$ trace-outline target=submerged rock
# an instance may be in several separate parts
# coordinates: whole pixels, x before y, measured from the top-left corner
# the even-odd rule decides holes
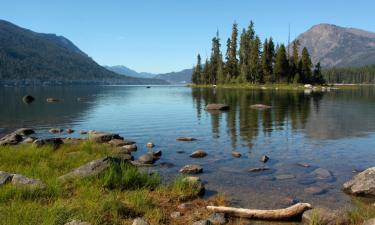
[[[22,98],[22,99],[24,103],[28,104],[32,103],[35,99],[34,97],[30,95],[27,95]]]
[[[318,179],[325,180],[329,180],[333,179],[332,173],[326,169],[320,168],[317,169],[312,172],[312,173],[316,175]]]
[[[69,134],[74,133],[74,130],[70,128],[69,128],[65,130],[67,131],[66,132]]]
[[[270,170],[270,168],[266,167],[261,167],[257,168],[252,168],[247,171],[249,172],[260,172]]]
[[[207,154],[205,151],[201,150],[196,150],[198,151],[194,151],[190,156],[190,157],[195,158],[202,158],[208,155]]]
[[[305,188],[304,191],[309,194],[316,195],[324,194],[326,191],[326,190],[316,186],[312,186],[312,187]]]
[[[195,165],[191,164],[193,165],[186,165],[182,168],[181,168],[179,172],[181,173],[188,174],[196,174],[201,173],[203,172],[203,168],[199,165]]]
[[[192,137],[179,137],[175,139],[178,141],[184,141],[188,142],[191,141],[195,141],[196,139]]]
[[[278,180],[282,180],[293,179],[296,177],[294,175],[290,174],[280,174],[282,175],[277,175],[276,178]]]
[[[343,190],[347,193],[355,195],[366,196],[371,197],[375,197],[375,167],[371,167],[353,177],[350,181],[346,182],[343,186]]]
[[[255,105],[251,105],[250,108],[258,110],[263,110],[272,108],[272,106],[261,104],[253,104]]]
[[[208,104],[205,108],[205,110],[229,110],[230,106],[229,108],[229,105],[223,104]]]

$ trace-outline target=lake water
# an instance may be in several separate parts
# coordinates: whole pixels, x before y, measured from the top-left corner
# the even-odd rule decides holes
[[[163,150],[163,155],[154,168],[167,177],[176,176],[180,168],[186,164],[201,164],[205,171],[200,176],[206,184],[207,196],[218,192],[226,193],[232,199],[232,204],[245,207],[267,208],[284,207],[288,198],[294,198],[315,205],[340,208],[350,204],[351,198],[341,192],[341,185],[354,175],[353,170],[359,170],[375,165],[375,87],[365,87],[355,90],[334,90],[322,93],[308,93],[296,91],[208,89],[194,89],[186,87],[166,86],[153,86],[149,88],[142,86],[110,86],[92,87],[75,87],[0,88],[0,133],[6,133],[16,128],[25,127],[35,128],[37,132],[36,136],[53,136],[47,132],[52,127],[71,128],[77,131],[84,130],[92,130],[116,132],[125,137],[137,141],[139,148],[136,157],[148,151],[144,144],[150,141],[156,144],[155,150]],[[231,106],[229,112],[217,113],[206,112],[204,108],[207,103],[225,103]],[[246,171],[251,168],[265,166],[260,160],[263,154],[271,158],[265,165],[272,170],[256,173]],[[327,179],[320,179],[312,172],[318,168],[329,170],[333,175]],[[191,159],[188,154],[198,149],[206,150],[208,156],[201,159]],[[249,106],[257,103],[273,105],[273,109],[261,111],[253,110]],[[28,106],[22,102],[22,96],[27,94],[33,95],[37,100]],[[308,194],[305,189],[311,187],[319,187],[324,189],[324,193],[317,195]],[[194,142],[178,142],[174,139],[180,136],[191,136],[199,139]],[[46,103],[47,96],[62,99],[59,103]],[[234,158],[231,154],[232,149],[241,152],[242,158]],[[70,135],[64,134],[59,136],[80,137],[79,131]],[[162,163],[174,163],[172,168],[161,167]],[[312,165],[308,168],[300,167],[297,163],[307,163]],[[77,97],[88,97],[87,101],[81,102],[77,101]]]

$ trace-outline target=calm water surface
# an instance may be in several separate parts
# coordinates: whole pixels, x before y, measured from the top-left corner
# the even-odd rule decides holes
[[[89,87],[76,87],[0,88],[0,133],[4,133],[20,127],[31,127],[36,129],[38,136],[52,136],[47,132],[51,127],[70,128],[77,130],[94,130],[115,132],[127,138],[136,140],[140,148],[135,157],[146,152],[145,143],[150,141],[156,143],[156,149],[163,150],[163,155],[154,168],[167,177],[174,177],[183,165],[193,163],[203,165],[204,171],[201,177],[206,183],[209,195],[222,191],[232,198],[232,204],[245,207],[272,208],[285,206],[287,198],[294,198],[321,206],[339,208],[351,204],[351,199],[339,190],[343,183],[354,175],[353,170],[374,166],[375,156],[375,87],[366,87],[356,90],[335,90],[323,93],[306,93],[297,91],[253,90],[231,90],[193,89],[185,87],[161,86],[154,86],[147,90],[144,86],[119,86]],[[203,110],[207,103],[226,103],[232,107],[227,113],[210,113]],[[259,159],[265,154],[271,158],[266,164],[272,170],[253,174],[246,171],[250,168],[263,166]],[[311,172],[320,167],[328,170],[334,175],[330,179],[320,180]],[[198,149],[206,150],[208,157],[201,159],[191,159],[188,154]],[[258,103],[273,105],[271,110],[259,111],[251,109],[249,106]],[[319,195],[311,195],[304,190],[312,186],[323,188],[325,192]],[[175,141],[178,136],[195,136],[199,141],[185,143]],[[23,104],[21,99],[24,94],[30,94],[36,97],[36,101],[29,105]],[[63,99],[60,103],[51,103],[45,101],[48,96]],[[242,158],[235,158],[231,156],[232,149],[242,152]],[[172,168],[161,168],[160,163],[174,163]],[[87,97],[88,101],[78,102],[76,97]],[[301,167],[297,163],[307,163],[312,166],[308,168]],[[69,136],[79,137],[79,131]]]

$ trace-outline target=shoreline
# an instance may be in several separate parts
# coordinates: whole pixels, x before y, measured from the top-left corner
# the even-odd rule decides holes
[[[340,89],[344,90],[349,89],[354,90],[352,89],[357,89],[361,86],[375,86],[371,84],[367,85],[361,84],[334,84],[320,85],[308,87],[304,87],[306,86],[302,84],[285,84],[281,83],[279,84],[235,84],[215,85],[217,86],[209,85],[198,85],[192,84],[186,85],[187,87],[194,88],[210,88],[237,89],[241,89],[264,90],[269,90],[302,91],[308,90],[317,91],[324,91],[322,92]]]

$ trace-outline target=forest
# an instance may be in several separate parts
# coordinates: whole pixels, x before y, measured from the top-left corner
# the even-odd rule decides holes
[[[359,67],[339,68],[335,68],[327,69],[323,70],[324,77],[328,83],[352,84],[375,84],[375,65],[369,65],[367,66]]]
[[[292,52],[289,52],[289,48],[282,44],[274,44],[272,37],[266,39],[262,42],[256,33],[254,27],[254,23],[250,22],[248,29],[244,28],[239,36],[238,23],[233,23],[231,37],[227,39],[226,46],[225,61],[221,51],[221,42],[218,30],[216,36],[212,38],[212,46],[211,55],[203,64],[199,53],[197,57],[197,62],[193,69],[192,80],[193,84],[202,85],[243,84],[244,83],[258,84],[271,83],[286,83],[321,84],[325,83],[322,73],[322,69],[319,63],[313,65],[308,51],[305,47],[300,54],[299,49],[299,41],[293,41],[290,47]]]

